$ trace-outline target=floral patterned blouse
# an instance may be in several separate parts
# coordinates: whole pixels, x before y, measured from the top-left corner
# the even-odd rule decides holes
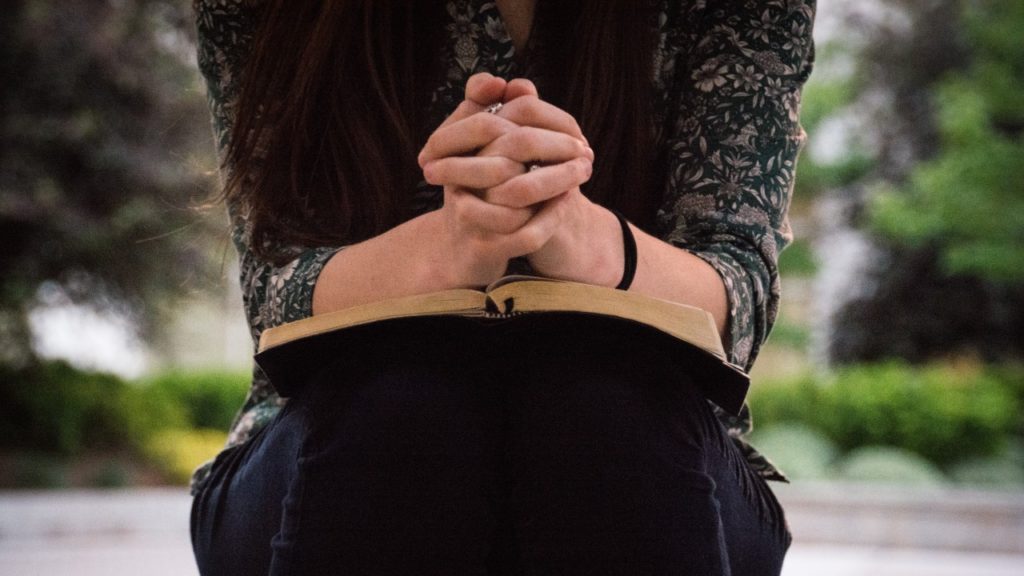
[[[659,142],[671,154],[654,235],[709,262],[723,278],[730,307],[727,339],[731,361],[749,370],[776,317],[780,291],[777,267],[777,254],[792,238],[787,217],[799,151],[806,137],[798,119],[802,85],[810,74],[814,53],[811,33],[816,0],[659,0],[658,37],[653,74]],[[254,342],[266,328],[311,316],[313,288],[324,265],[340,247],[282,246],[294,259],[279,267],[258,258],[250,248],[246,218],[238,206],[229,206],[233,239],[239,254],[244,304]],[[262,0],[193,0],[197,21],[199,66],[207,84],[216,142],[221,155],[225,151],[232,126],[240,76],[247,57]],[[442,56],[449,72],[433,94],[433,116],[438,124],[462,100],[465,82],[474,73],[486,71],[502,77],[530,76],[530,67],[520,71],[514,46],[493,0],[447,0],[449,36]],[[284,403],[259,369],[255,368],[251,388],[228,437],[228,447],[242,444],[270,421]],[[755,469],[770,480],[784,477],[741,438],[750,430],[749,410],[736,417],[716,411]],[[419,212],[440,207],[441,191],[423,183],[414,195]],[[193,491],[203,484],[210,464],[195,471]]]

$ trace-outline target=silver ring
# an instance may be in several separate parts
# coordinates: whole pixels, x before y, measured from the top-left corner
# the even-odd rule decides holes
[[[492,114],[496,114],[503,108],[504,104],[500,101],[489,106],[485,110],[486,112]]]
[[[542,166],[540,163],[536,162],[530,162],[525,165],[527,173],[535,171],[541,168]]]

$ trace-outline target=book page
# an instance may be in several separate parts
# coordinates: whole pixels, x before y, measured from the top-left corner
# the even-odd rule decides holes
[[[487,296],[482,292],[469,289],[455,289],[376,302],[318,315],[265,330],[260,336],[259,351],[298,339],[338,329],[394,318],[448,314],[471,315],[483,314]]]
[[[523,280],[504,284],[488,292],[488,297],[502,310],[510,308],[513,313],[552,311],[565,311],[608,315],[646,324],[694,345],[724,360],[726,356],[711,314],[702,309],[642,295],[613,289],[572,282]]]

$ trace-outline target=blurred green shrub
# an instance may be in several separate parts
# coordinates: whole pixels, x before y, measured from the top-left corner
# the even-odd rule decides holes
[[[87,483],[92,487],[109,489],[118,488],[123,488],[131,485],[132,481],[131,473],[125,465],[119,462],[108,462],[90,476]]]
[[[938,487],[947,483],[942,472],[933,464],[916,453],[900,448],[885,446],[865,446],[850,452],[838,465],[838,476],[851,481],[909,484],[925,487],[930,486]]]
[[[1012,459],[1004,456],[992,458],[980,458],[962,462],[952,467],[949,473],[950,477],[957,483],[966,485],[1019,490],[1024,487],[1024,469]]]
[[[821,433],[803,424],[791,423],[782,423],[763,428],[759,427],[751,439],[758,449],[769,455],[771,459],[790,479],[797,480],[823,479],[830,476],[833,463],[839,453],[833,442]]]
[[[1017,407],[1024,410],[1024,364],[1016,363],[1005,363],[989,368],[993,377],[1004,383],[1004,384],[1016,399]],[[1018,411],[1014,432],[1017,439],[1024,440],[1024,413]],[[1017,443],[1013,448],[1019,451],[1022,465],[1024,463],[1024,443]]]
[[[173,409],[150,401],[135,387],[113,375],[79,370],[62,361],[36,363],[20,369],[0,366],[0,447],[23,450],[35,450],[70,455],[80,454],[85,448],[110,448],[130,446],[133,439],[145,439],[163,422],[174,419]]]
[[[68,457],[78,457],[86,452],[123,451],[141,455],[174,482],[186,482],[195,467],[215,455],[224,446],[227,430],[244,399],[248,386],[248,375],[235,372],[170,372],[138,382],[127,382],[113,375],[79,370],[62,361],[49,361],[18,368],[0,365],[0,448],[26,455],[14,458],[9,483],[21,487],[58,487],[67,485],[65,465],[59,463]],[[129,472],[116,460],[92,474],[88,482],[94,486],[124,486],[132,481]]]
[[[773,346],[778,346],[802,351],[806,350],[811,340],[811,334],[809,329],[805,325],[780,319],[773,327],[768,342]]]
[[[810,242],[804,239],[800,239],[795,241],[780,253],[778,263],[780,274],[787,276],[812,276],[817,272],[819,265]]]
[[[18,368],[0,365],[0,448],[75,456],[87,450],[127,449],[145,452],[152,438],[167,430],[210,428],[226,431],[245,397],[247,377],[239,373],[210,372],[192,373],[170,373],[140,382],[127,382],[113,375],[79,370],[62,361],[49,361]]]
[[[49,454],[39,453],[23,453],[7,461],[9,478],[4,479],[10,487],[32,489],[50,489],[67,487],[69,483],[67,475],[66,467],[60,458]]]
[[[751,401],[760,426],[786,422],[799,422],[822,432],[844,451],[864,446],[881,445],[902,448],[916,453],[943,467],[964,459],[988,456],[998,453],[1012,434],[1021,429],[1019,370],[985,368],[977,364],[913,367],[900,361],[844,368],[824,379],[807,376],[793,380],[761,384],[752,388]]]
[[[224,447],[227,435],[226,431],[220,430],[202,429],[192,430],[168,429],[150,438],[145,448],[145,454],[153,462],[158,465],[171,481],[178,483],[187,483],[196,467],[215,456]]]
[[[227,430],[243,402],[249,386],[250,374],[239,372],[210,371],[192,372],[172,371],[146,380],[140,383],[143,389],[156,400],[181,411],[182,422],[177,423],[178,427],[205,428]]]

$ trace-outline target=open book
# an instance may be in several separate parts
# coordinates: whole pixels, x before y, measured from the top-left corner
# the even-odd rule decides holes
[[[262,333],[256,360],[280,393],[289,387],[287,381],[296,378],[297,358],[302,348],[324,343],[331,335],[359,326],[408,318],[454,316],[491,320],[507,320],[526,315],[543,314],[581,314],[607,317],[654,330],[671,339],[674,356],[685,358],[685,368],[692,368],[694,380],[708,398],[727,411],[738,414],[749,386],[749,378],[743,370],[728,362],[712,316],[704,310],[629,292],[584,284],[527,276],[506,276],[482,290],[455,289],[377,302],[315,316],[269,329]]]

